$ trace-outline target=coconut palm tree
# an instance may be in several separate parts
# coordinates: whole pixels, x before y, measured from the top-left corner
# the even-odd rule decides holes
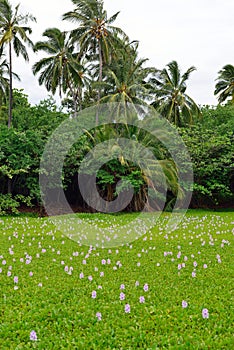
[[[220,104],[225,101],[230,97],[233,104],[234,102],[234,66],[230,64],[227,64],[219,71],[217,81],[218,79],[217,85],[216,83],[214,94],[218,96],[218,100]]]
[[[150,75],[155,72],[155,69],[150,67],[144,67],[144,66],[148,59],[139,59],[137,49],[139,43],[127,43],[124,48],[118,51],[118,55],[112,59],[111,63],[104,68],[104,81],[100,83],[99,82],[93,85],[100,85],[103,91],[103,95],[100,100],[100,102],[115,102],[117,107],[118,104],[122,107],[126,106],[125,111],[129,109],[126,107],[130,104],[140,106],[148,106],[147,101],[152,100],[152,86],[147,81]],[[124,111],[118,111],[122,113]]]
[[[71,37],[74,42],[78,42],[80,47],[80,51],[84,53],[88,57],[98,54],[99,68],[99,82],[101,82],[103,78],[103,66],[105,62],[107,62],[110,55],[110,50],[114,50],[120,42],[119,37],[127,37],[125,33],[120,28],[112,26],[112,24],[116,19],[119,13],[118,12],[108,19],[107,13],[103,7],[103,1],[99,0],[72,0],[72,1],[76,8],[72,11],[68,12],[63,15],[63,19],[66,20],[77,23],[79,27],[71,31]],[[98,101],[100,98],[100,90],[98,90]]]
[[[8,0],[0,0],[0,47],[8,45],[9,67],[9,104],[8,127],[11,127],[12,115],[12,79],[13,75],[12,70],[12,48],[17,56],[22,55],[27,62],[29,59],[27,51],[24,43],[25,43],[33,48],[33,44],[28,35],[32,32],[31,28],[25,25],[30,21],[36,21],[35,17],[29,14],[23,15],[19,13],[19,4],[13,10],[12,6]]]
[[[177,61],[172,61],[162,70],[158,70],[156,77],[152,78],[151,83],[155,84],[155,100],[152,104],[161,115],[165,117],[171,122],[178,126],[181,126],[188,123],[191,124],[194,118],[200,115],[200,109],[192,98],[185,93],[187,88],[187,80],[189,79],[190,75],[196,68],[192,66],[183,74],[181,74]]]
[[[78,108],[78,104],[81,105],[81,93],[80,89],[84,85],[85,79],[83,66],[79,63],[79,56],[77,52],[74,52],[75,48],[73,44],[70,43],[68,32],[62,32],[57,28],[48,28],[42,35],[47,39],[44,41],[40,41],[35,44],[35,51],[42,51],[47,52],[48,56],[35,63],[33,66],[33,73],[36,74],[40,73],[39,78],[39,83],[40,85],[44,84],[47,90],[55,94],[58,89],[60,97],[62,97],[62,93],[68,93],[72,96],[74,113],[76,115]]]

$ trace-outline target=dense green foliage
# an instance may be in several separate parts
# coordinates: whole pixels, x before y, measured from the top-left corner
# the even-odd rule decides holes
[[[202,113],[203,118],[201,122],[194,125],[190,128],[185,130],[181,130],[185,142],[189,150],[194,166],[194,182],[193,205],[197,207],[202,206],[213,206],[218,205],[229,206],[233,205],[234,165],[234,106],[230,104],[225,106],[211,107],[203,108]]]
[[[31,30],[27,23],[36,20],[31,14],[21,14],[19,5],[14,8],[8,0],[0,0],[0,185],[1,201],[0,212],[15,212],[20,204],[27,203],[37,207],[41,202],[38,179],[45,169],[40,170],[40,163],[46,141],[60,123],[70,117],[75,117],[86,108],[108,102],[114,102],[120,106],[116,111],[116,115],[121,121],[119,125],[114,118],[109,126],[87,131],[71,148],[64,162],[62,178],[62,185],[69,203],[79,210],[92,210],[81,197],[77,182],[77,178],[79,167],[85,155],[101,142],[106,142],[111,137],[116,141],[108,151],[114,158],[101,167],[97,174],[97,188],[103,199],[111,202],[126,189],[133,187],[134,198],[125,210],[132,211],[141,210],[146,203],[149,211],[161,208],[164,188],[159,174],[161,170],[165,177],[167,195],[165,209],[171,209],[177,197],[181,199],[186,195],[186,186],[178,183],[179,175],[187,169],[178,169],[169,150],[165,149],[155,136],[142,132],[140,128],[149,122],[140,120],[145,107],[151,108],[170,122],[175,130],[176,126],[190,153],[194,168],[194,190],[191,206],[203,206],[232,205],[233,197],[233,121],[234,117],[233,104],[233,67],[230,63],[220,70],[215,92],[218,96],[220,102],[228,101],[225,106],[200,108],[192,98],[186,94],[190,74],[196,69],[192,66],[183,73],[174,59],[162,70],[147,66],[147,59],[139,57],[137,41],[132,41],[122,29],[114,25],[119,12],[109,17],[106,12],[103,0],[72,0],[73,9],[63,14],[62,19],[73,23],[74,27],[69,31],[62,32],[59,28],[48,28],[42,33],[43,39],[33,44],[30,38]],[[12,70],[12,51],[28,60],[29,56],[25,44],[33,48],[35,52],[41,51],[46,55],[33,65],[32,72],[39,77],[39,84],[44,85],[48,91],[53,94],[58,91],[61,98],[61,104],[66,110],[65,114],[55,103],[51,97],[35,106],[30,105],[27,97],[22,91],[12,90],[12,78],[17,76]],[[133,140],[149,149],[159,162],[150,162],[146,155],[140,155],[147,166],[142,170],[139,162],[135,164],[122,155],[123,151],[119,141],[123,137]],[[129,105],[137,105],[141,107],[136,107],[140,124],[138,129],[126,126],[130,121],[127,111]],[[61,186],[53,181],[47,185],[51,191],[58,190]],[[87,176],[94,176],[93,166],[90,164]],[[97,110],[96,115],[96,125],[101,119]],[[71,134],[65,135],[66,143]],[[178,148],[178,157],[183,157]],[[135,153],[130,147],[129,154]],[[52,149],[50,157],[55,157]],[[115,156],[117,148],[120,152]]]
[[[69,116],[59,111],[51,98],[35,106],[30,105],[25,94],[15,89],[14,94],[13,127],[9,129],[6,125],[0,125],[0,190],[2,194],[12,193],[14,201],[22,202],[23,196],[14,198],[17,195],[24,195],[26,202],[30,198],[31,205],[36,206],[40,204],[40,194],[38,181],[40,161],[46,140],[60,123]],[[204,107],[202,111],[203,118],[196,124],[188,128],[182,128],[178,129],[189,151],[194,167],[194,189],[191,207],[201,207],[232,206],[233,198],[233,182],[234,144],[233,140],[234,120],[234,106],[230,104],[225,106],[212,107]],[[170,168],[171,176],[168,175],[168,188],[171,192],[167,204],[174,195],[178,195],[178,188],[174,187],[176,183],[176,169],[170,166],[170,160],[162,147],[157,141],[143,132],[134,128],[114,124],[107,127],[98,129],[84,135],[74,144],[65,160],[64,169],[64,187],[67,192],[68,198],[74,206],[88,210],[79,194],[79,190],[76,185],[76,179],[80,164],[85,154],[90,151],[97,144],[110,139],[116,139],[115,147],[119,147],[118,142],[119,137],[134,138],[134,140],[152,149],[165,170]],[[97,182],[101,195],[110,202],[119,194],[116,190],[116,183],[121,179],[130,183],[134,188],[135,194],[134,199],[127,210],[140,210],[147,199],[146,190],[159,170],[153,164],[149,165],[149,172],[143,174],[137,164],[130,164],[127,160],[119,158],[108,163],[97,173]],[[160,207],[160,190],[157,191],[156,198]],[[13,201],[8,211],[15,211],[15,205]],[[0,206],[2,212],[6,212],[6,204]],[[156,203],[151,201],[152,208],[157,209]],[[89,175],[92,174],[92,163],[89,167]],[[9,203],[11,197],[7,196],[5,203]],[[112,145],[113,153],[117,150]],[[160,182],[157,187],[160,189]],[[125,189],[121,187],[119,191]]]
[[[192,212],[187,214],[179,228],[169,234],[167,226],[168,214],[161,217],[153,229],[133,243],[126,246],[108,249],[81,246],[59,233],[47,219],[26,218],[0,218],[4,228],[0,230],[1,239],[0,264],[0,281],[2,290],[0,340],[2,350],[25,349],[93,349],[97,350],[110,349],[152,349],[196,349],[231,350],[233,343],[233,306],[232,302],[233,284],[233,213]],[[78,217],[96,227],[120,227],[135,218],[137,214],[125,215],[83,214]]]

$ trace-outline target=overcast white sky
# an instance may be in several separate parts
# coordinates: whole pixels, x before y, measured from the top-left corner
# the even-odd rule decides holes
[[[117,11],[121,11],[115,23],[129,35],[131,40],[140,40],[139,52],[140,57],[149,58],[148,65],[161,69],[172,60],[176,60],[183,71],[193,65],[198,69],[191,74],[187,92],[198,104],[216,104],[217,100],[213,95],[217,73],[226,63],[234,64],[234,0],[135,0],[103,0],[109,17]],[[37,23],[32,25],[33,33],[31,37],[33,41],[40,40],[42,32],[49,27],[58,27],[62,29],[71,29],[71,24],[61,20],[62,14],[74,8],[71,0],[9,0],[12,4],[17,5],[20,1],[22,13],[29,12],[37,18]],[[15,82],[15,87],[23,87],[28,96],[31,103],[37,103],[48,95],[47,91],[38,85],[37,80],[31,72],[31,65],[40,58],[31,52],[29,64],[20,59],[14,62],[14,71],[20,75],[21,79],[20,83]]]

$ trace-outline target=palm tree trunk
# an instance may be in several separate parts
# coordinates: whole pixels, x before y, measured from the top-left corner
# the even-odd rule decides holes
[[[102,82],[103,76],[103,62],[102,55],[101,42],[99,38],[98,42],[99,56],[99,82]],[[101,95],[100,87],[98,87],[98,98],[96,112],[96,125],[98,125],[99,119],[99,106]]]
[[[102,82],[103,74],[103,66],[102,51],[101,46],[101,42],[100,39],[98,45],[99,43],[99,82]],[[100,88],[99,90],[99,100],[100,98]]]
[[[12,51],[11,40],[9,43],[9,103],[8,120],[8,128],[12,127],[11,126],[12,118],[12,111],[13,101],[12,84]]]

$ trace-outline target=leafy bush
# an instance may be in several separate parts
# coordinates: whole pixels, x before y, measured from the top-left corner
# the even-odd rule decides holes
[[[1,194],[0,192],[0,215],[11,214],[17,214],[19,213],[18,208],[19,208],[21,204],[25,204],[27,206],[31,206],[31,197],[27,196],[19,195],[19,194],[14,197],[13,198],[11,194]]]

